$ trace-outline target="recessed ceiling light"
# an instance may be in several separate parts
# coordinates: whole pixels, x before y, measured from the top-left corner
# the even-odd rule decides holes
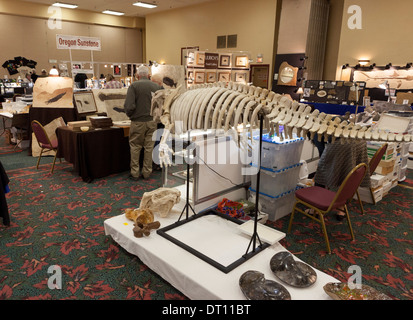
[[[146,8],[155,8],[158,6],[155,4],[148,3],[142,2],[137,2],[133,4],[133,5]]]
[[[110,10],[106,10],[101,13],[107,14],[120,16],[125,14],[126,13],[114,11]]]
[[[57,2],[52,5],[53,6],[61,7],[65,8],[74,9],[78,7],[78,5],[63,3]]]

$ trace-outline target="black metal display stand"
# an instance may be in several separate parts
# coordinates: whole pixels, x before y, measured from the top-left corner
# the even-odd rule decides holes
[[[244,255],[232,263],[226,266],[223,265],[181,241],[170,235],[167,232],[178,227],[202,217],[209,215],[215,215],[239,225],[245,223],[213,209],[196,214],[189,201],[189,151],[187,154],[187,193],[186,204],[177,222],[174,223],[166,227],[157,230],[157,234],[165,238],[199,258],[223,272],[228,273],[236,268],[265,249],[270,246],[270,244],[261,242],[257,231],[258,219],[259,186],[260,182],[261,161],[263,126],[263,119],[264,115],[261,111],[259,114],[260,124],[259,155],[256,192],[255,212],[254,221],[254,230],[248,247]],[[181,222],[181,217],[186,210],[186,219]],[[195,214],[189,217],[189,208]],[[188,132],[188,142],[190,137]],[[259,245],[256,244],[258,239]],[[252,244],[252,250],[250,250]]]
[[[178,220],[178,222],[180,221],[182,216],[185,211],[186,213],[186,220],[188,220],[189,216],[189,210],[190,208],[195,216],[196,214],[189,201],[190,195],[189,197],[190,183],[190,170],[189,157],[190,135],[190,131],[188,131],[188,137],[187,156],[186,160],[187,166],[186,185],[186,203],[184,207]]]

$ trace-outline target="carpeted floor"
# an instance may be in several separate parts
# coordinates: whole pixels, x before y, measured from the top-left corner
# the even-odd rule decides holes
[[[6,195],[11,216],[11,227],[5,227],[0,222],[0,299],[18,300],[29,299],[45,299],[90,300],[102,299],[125,300],[154,300],[187,299],[186,297],[145,266],[137,257],[129,254],[104,234],[103,223],[105,219],[122,214],[124,209],[137,207],[144,192],[159,188],[160,172],[155,172],[149,181],[133,181],[128,179],[128,172],[96,180],[88,184],[82,181],[67,162],[57,163],[54,174],[49,174],[51,157],[43,159],[40,169],[36,170],[36,159],[28,156],[26,151],[12,153],[0,137],[0,159],[9,176],[11,192]],[[407,183],[413,180],[413,173],[409,170],[405,187],[397,186],[376,206],[365,204],[366,215],[362,216],[355,201],[350,207],[356,241],[351,242],[346,222],[337,222],[333,215],[329,218],[327,228],[329,232],[333,255],[326,254],[324,241],[319,226],[301,215],[297,215],[292,232],[281,242],[285,247],[302,260],[342,281],[346,281],[350,275],[348,268],[354,264],[362,269],[363,283],[374,287],[395,299],[413,300],[413,243],[412,190]],[[48,268],[54,265],[60,266],[62,271],[62,290],[52,290],[48,288],[48,280],[52,273],[48,273]],[[286,233],[289,216],[267,224]]]

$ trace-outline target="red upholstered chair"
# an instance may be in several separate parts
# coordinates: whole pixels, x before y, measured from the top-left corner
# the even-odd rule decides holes
[[[369,172],[370,176],[374,174],[374,172],[376,169],[382,158],[388,147],[388,143],[385,143],[379,148],[370,160],[369,163]],[[362,214],[364,214],[365,213],[363,205],[358,190],[357,190],[356,194],[359,202]],[[374,205],[376,204],[372,189],[373,188],[369,188],[370,190],[371,197]]]
[[[331,253],[324,217],[330,211],[344,208],[352,239],[354,240],[354,235],[347,207],[347,203],[352,199],[363,179],[367,170],[367,166],[365,163],[361,163],[354,168],[345,178],[337,192],[332,191],[321,187],[315,186],[301,189],[296,191],[295,196],[296,201],[293,208],[288,228],[288,232],[290,233],[295,213],[297,211],[318,222],[321,224],[323,233],[327,247],[328,253]],[[314,210],[314,216],[297,207],[298,203]]]
[[[44,128],[38,121],[34,120],[31,123],[32,130],[36,137],[38,143],[41,149],[41,150],[37,163],[37,169],[38,169],[40,161],[41,158],[44,151],[53,151],[56,153],[55,154],[51,170],[51,173],[53,173],[56,159],[57,155],[58,145],[58,141],[56,140],[51,141],[47,133]]]

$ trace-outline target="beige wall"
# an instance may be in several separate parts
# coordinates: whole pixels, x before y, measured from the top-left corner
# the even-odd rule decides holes
[[[411,35],[413,28],[413,21],[411,14],[413,11],[413,1],[399,0],[356,0],[358,1],[345,0],[337,67],[337,77],[339,77],[339,70],[341,65],[348,63],[352,66],[356,65],[361,58],[368,58],[372,62],[379,66],[383,66],[390,62],[394,65],[405,65],[413,60],[413,43],[411,40]],[[362,10],[362,30],[350,30],[347,25],[347,21],[351,15],[347,13],[349,6],[355,4],[359,5]]]
[[[100,13],[77,9],[75,10],[62,8],[61,11],[63,21],[79,22],[91,24],[97,24],[120,27],[131,28],[144,28],[145,20],[144,18],[136,17],[118,16],[114,16]],[[49,19],[50,15],[48,11],[49,7],[48,5],[18,0],[0,0],[0,13],[12,15]]]
[[[220,0],[199,5],[155,14],[151,14],[146,17],[146,60],[164,61],[168,64],[176,65],[181,63],[181,48],[189,46],[199,46],[201,50],[208,50],[212,52],[229,51],[249,51],[255,63],[258,54],[263,54],[264,63],[272,66],[277,0]],[[216,50],[217,36],[238,34],[238,48]]]
[[[307,38],[309,18],[309,14],[311,7],[311,0],[284,0],[282,3],[282,11],[280,20],[280,24],[277,54],[305,53],[306,49]]]
[[[4,61],[20,56],[37,61],[36,70],[39,74],[42,68],[48,70],[57,63],[49,63],[50,59],[59,61],[64,60],[70,61],[70,55],[69,50],[58,50],[56,44],[56,34],[95,37],[100,37],[102,45],[102,51],[94,51],[92,56],[90,51],[72,50],[72,59],[79,61],[94,61],[96,76],[102,73],[109,73],[111,69],[104,69],[104,65],[97,62],[128,63],[139,63],[144,61],[143,50],[143,36],[144,18],[118,17],[78,10],[62,9],[62,29],[50,29],[47,23],[52,14],[47,12],[50,6],[14,0],[0,0],[0,41],[1,45],[0,56],[0,66]],[[6,69],[0,67],[0,78],[9,75]],[[10,78],[17,78],[17,74]]]
[[[39,74],[42,68],[49,70],[56,63],[49,63],[49,59],[70,61],[70,54],[69,50],[61,50],[57,49],[56,40],[56,34],[84,36],[91,37],[100,37],[102,45],[102,51],[93,51],[93,61],[98,62],[133,62],[138,63],[143,61],[142,50],[142,34],[141,30],[98,25],[91,25],[82,23],[68,22],[62,22],[62,29],[56,29],[52,30],[48,28],[47,20],[43,19],[6,15],[0,14],[0,30],[7,30],[9,31],[0,33],[0,43],[2,43],[2,48],[0,51],[0,61],[2,65],[5,60],[13,59],[16,56],[20,56],[37,61],[36,71]],[[72,60],[79,61],[92,61],[91,52],[82,50],[72,50]],[[9,73],[4,68],[0,68],[0,76],[2,79],[4,75]],[[102,65],[97,72],[106,73]],[[11,78],[16,78],[16,75]]]
[[[163,61],[169,64],[180,64],[181,47],[192,46],[199,46],[201,50],[220,51],[216,49],[216,38],[220,35],[238,34],[238,47],[232,51],[249,51],[254,61],[260,52],[264,57],[264,63],[269,64],[272,71],[273,57],[278,53],[285,53],[302,51],[301,44],[305,43],[305,30],[306,20],[296,18],[307,9],[305,5],[307,0],[285,0],[284,13],[289,12],[290,18],[277,20],[277,0],[220,0],[146,16],[146,25],[142,24],[145,19],[108,17],[96,13],[78,12],[63,10],[63,30],[50,30],[47,26],[47,6],[31,4],[17,0],[0,0],[0,40],[2,44],[0,52],[0,63],[19,55],[38,61],[38,69],[52,67],[48,59],[69,60],[69,53],[65,50],[56,50],[55,33],[102,37],[103,51],[94,53],[94,61],[117,62],[146,62],[150,60]],[[379,65],[384,65],[391,62],[395,65],[403,65],[412,61],[413,43],[409,40],[413,24],[410,14],[413,10],[413,1],[395,0],[391,1],[391,11],[387,0],[331,0],[329,28],[326,52],[324,79],[334,80],[340,78],[340,67],[344,64],[356,65],[359,58],[367,58]],[[362,30],[350,30],[346,24],[350,16],[347,12],[348,6],[358,4],[362,9]],[[90,52],[72,51],[74,60],[91,60]],[[0,68],[0,77],[7,73],[6,69]],[[274,45],[274,40],[279,36],[278,44]],[[278,24],[281,31],[278,36]],[[146,27],[142,32],[140,27]]]

